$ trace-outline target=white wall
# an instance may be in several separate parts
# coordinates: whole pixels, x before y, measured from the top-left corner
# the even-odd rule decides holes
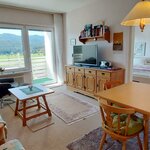
[[[126,70],[126,81],[128,80],[127,78],[129,74],[128,61],[129,63],[130,47],[131,43],[130,39],[131,35],[130,31],[131,31],[129,27],[124,27],[119,24],[135,4],[139,0],[97,0],[97,1],[93,3],[79,9],[73,11],[66,14],[64,18],[66,19],[66,59],[66,64],[71,64],[72,62],[72,47],[69,42],[70,42],[70,39],[75,38],[77,41],[77,45],[83,44],[79,42],[78,38],[80,34],[81,30],[83,30],[85,24],[90,24],[90,23],[94,24],[100,20],[104,20],[107,25],[110,26],[111,34],[111,44],[106,41],[99,41],[97,42],[99,47],[99,56],[102,56],[104,60],[105,59],[113,62],[114,66],[120,67],[124,67]],[[114,52],[112,49],[112,44],[113,46],[112,40],[114,31],[115,32],[123,32],[123,39],[124,37],[123,46],[123,51]]]
[[[53,16],[52,14],[37,12],[26,10],[17,9],[5,8],[1,7],[0,10],[0,23],[10,23],[14,24],[29,25],[41,26],[48,27],[53,27],[54,25],[53,20]]]

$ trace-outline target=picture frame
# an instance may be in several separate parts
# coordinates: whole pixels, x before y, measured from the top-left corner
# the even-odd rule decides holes
[[[134,56],[145,56],[146,50],[146,42],[135,42]]]
[[[74,46],[75,44],[76,46],[76,39],[72,38],[71,40],[70,38],[70,45]]]
[[[114,33],[113,36],[113,51],[122,51],[123,49],[123,32],[117,32],[119,33]]]

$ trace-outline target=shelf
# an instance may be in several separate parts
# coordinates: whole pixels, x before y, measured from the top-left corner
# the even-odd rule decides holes
[[[100,36],[88,37],[84,37],[80,38],[79,36],[79,41],[85,44],[87,42],[98,41],[105,40],[109,42],[110,44],[110,32],[106,32],[105,31],[104,36]]]

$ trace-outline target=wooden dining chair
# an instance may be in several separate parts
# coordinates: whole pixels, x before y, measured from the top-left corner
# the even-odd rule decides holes
[[[134,115],[135,111],[134,109],[130,108],[121,108],[109,105],[102,102],[100,102],[100,109],[102,120],[102,127],[104,131],[102,138],[101,138],[99,150],[102,150],[103,146],[105,143],[107,134],[111,136],[112,138],[113,139],[122,142],[122,150],[126,150],[126,143],[128,139],[132,138],[137,137],[138,142],[140,150],[142,150],[142,145],[141,141],[139,137],[139,133],[143,131],[143,120],[140,118]]]
[[[114,87],[121,85],[121,82],[117,80],[115,81],[109,81],[105,82],[104,86],[104,90],[107,90]],[[109,101],[106,102],[110,105],[113,105],[117,107],[122,107],[120,106],[117,104],[117,105],[112,103]]]
[[[104,90],[106,90],[112,88],[116,86],[121,85],[121,82],[117,80],[115,81],[106,81],[104,84]]]
[[[0,145],[4,143],[5,143],[5,141],[7,137],[7,130],[6,123],[2,118],[0,114]]]

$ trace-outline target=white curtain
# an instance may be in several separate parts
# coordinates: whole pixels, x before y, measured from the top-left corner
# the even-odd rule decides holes
[[[63,62],[63,18],[61,14],[54,14],[54,32],[55,36],[54,34],[55,42],[56,57],[56,61],[57,75],[58,81],[59,83],[63,83],[63,69],[64,71],[63,67],[64,69],[63,65],[64,67]]]

